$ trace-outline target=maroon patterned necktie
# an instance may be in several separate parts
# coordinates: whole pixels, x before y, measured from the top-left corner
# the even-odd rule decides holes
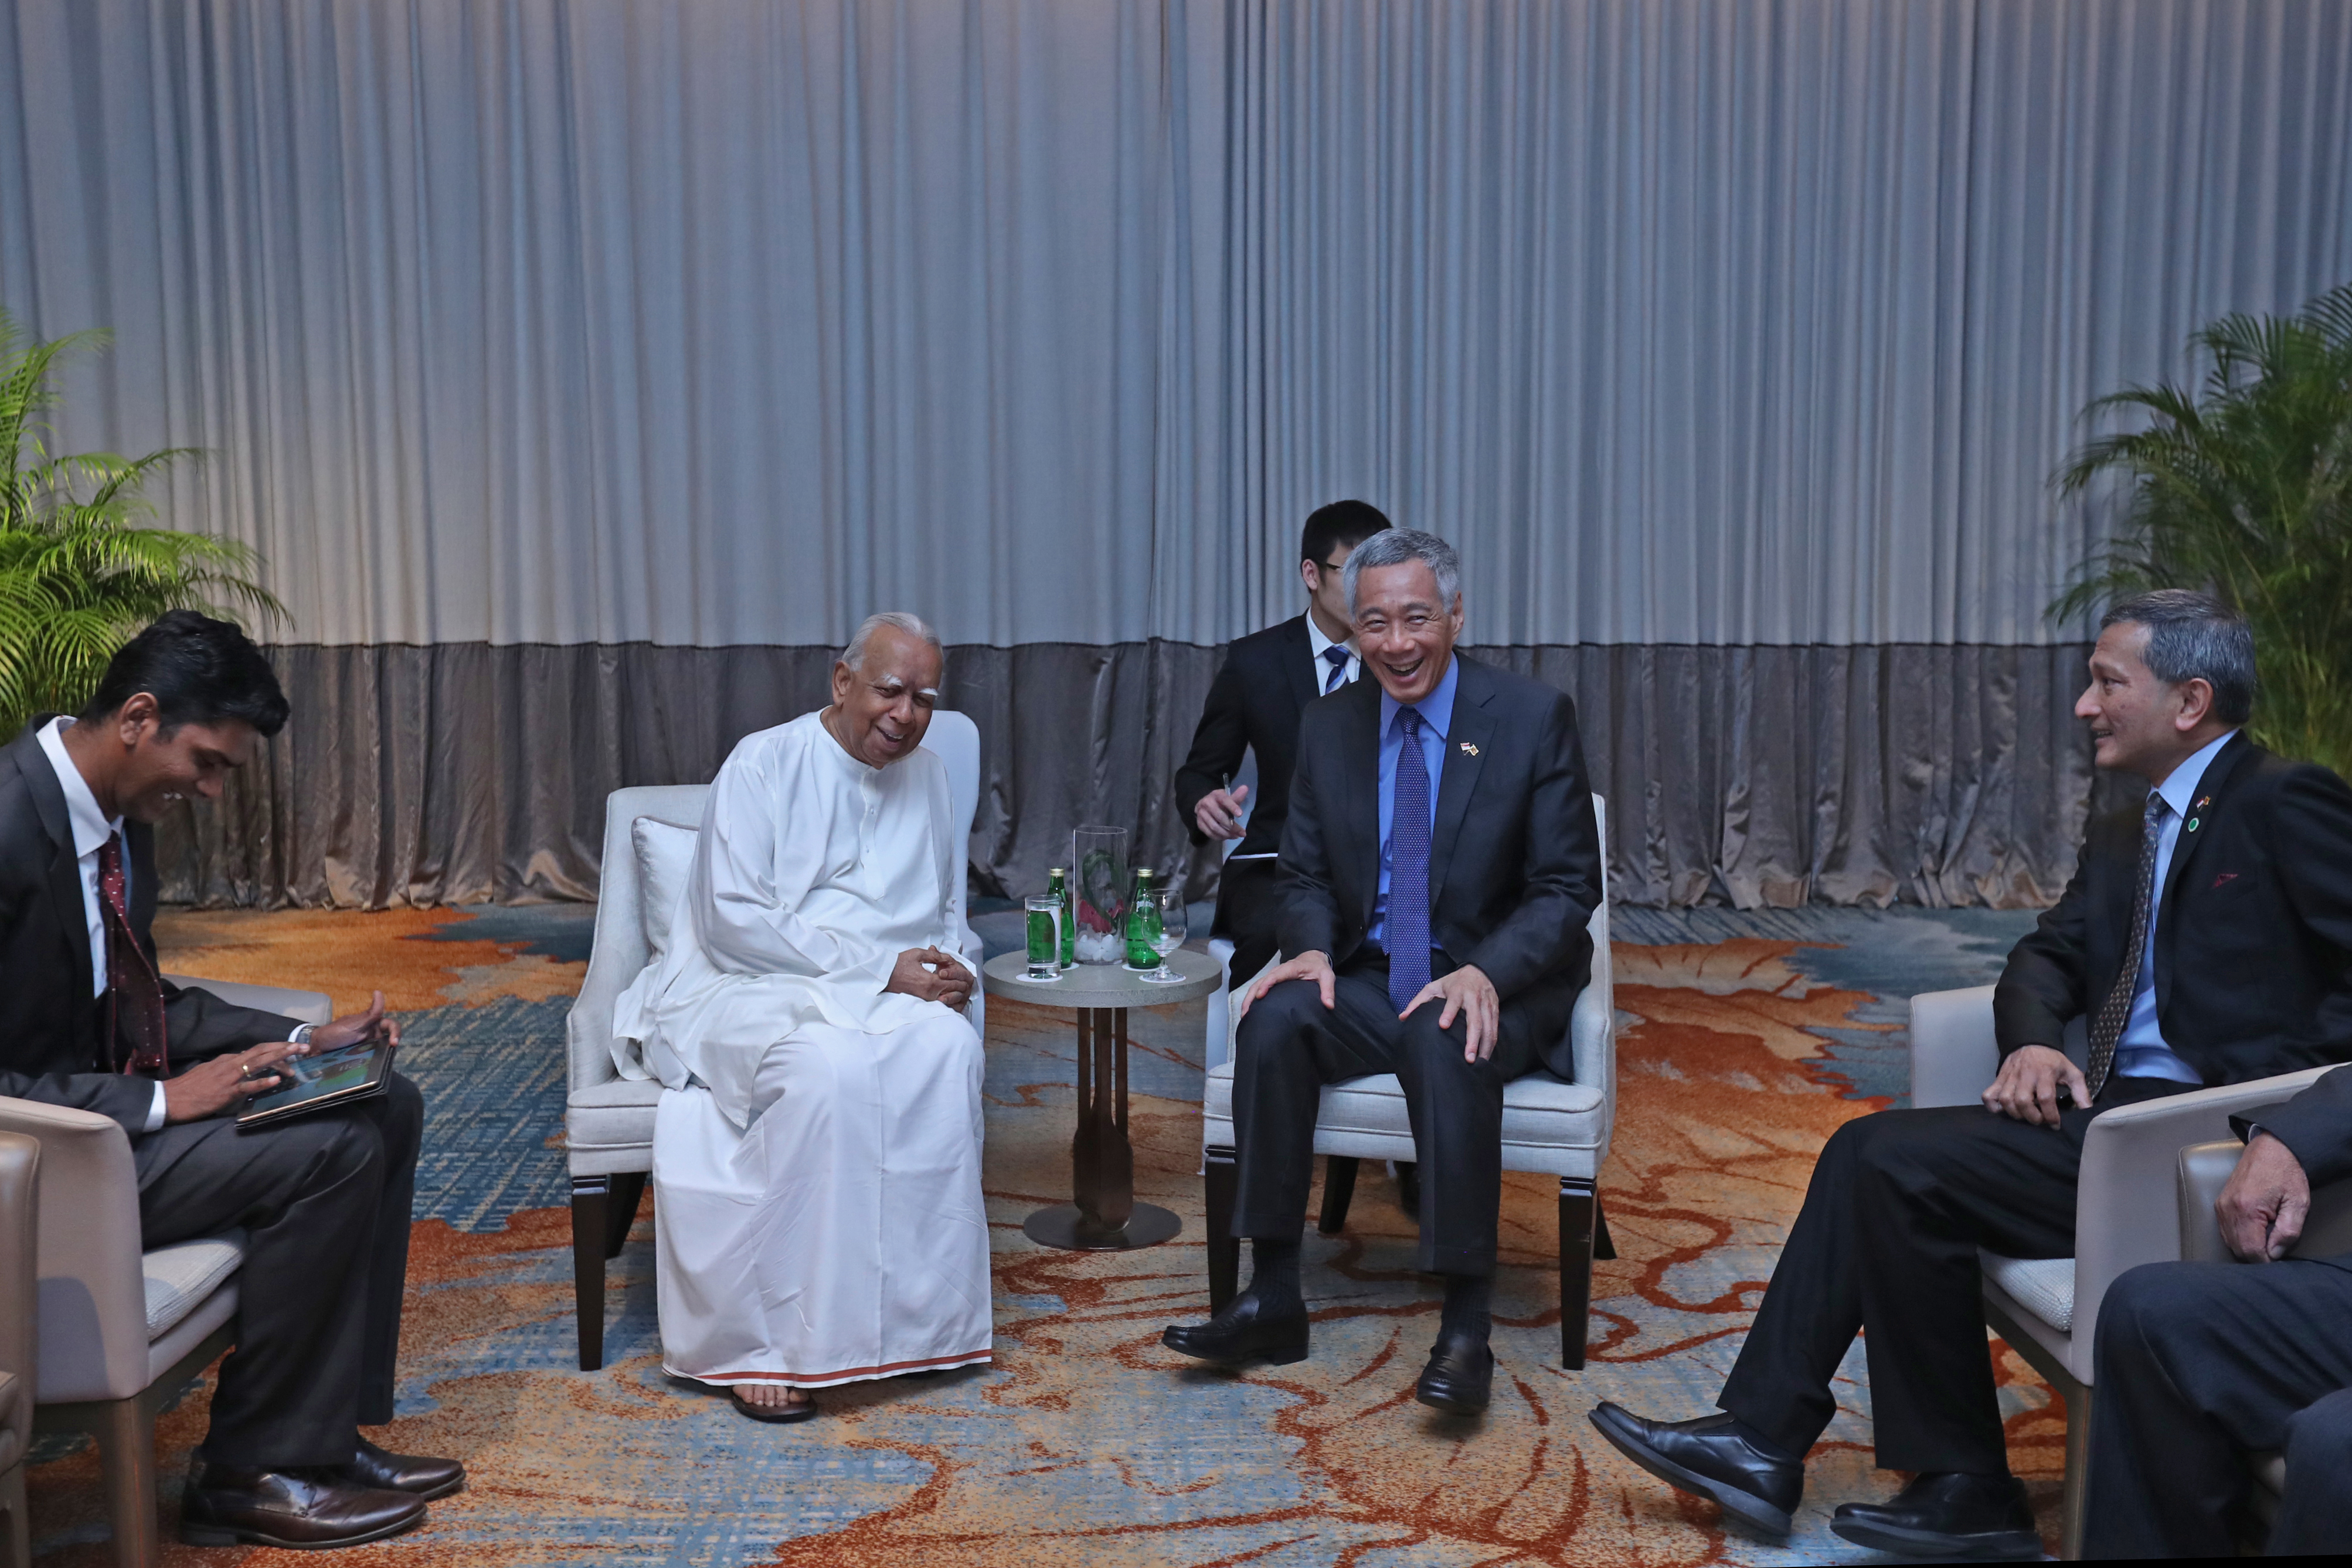
[[[161,1079],[167,1071],[166,1027],[160,978],[131,929],[128,915],[121,835],[117,832],[98,852],[99,880],[108,961],[107,1048],[110,1063],[120,1042],[129,1044],[131,1052],[121,1071]]]

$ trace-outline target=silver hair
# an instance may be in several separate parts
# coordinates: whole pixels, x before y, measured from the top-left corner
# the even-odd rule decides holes
[[[2253,637],[2248,622],[2221,601],[2210,594],[2186,590],[2158,590],[2116,603],[2102,618],[2102,629],[2126,622],[2145,626],[2148,632],[2143,661],[2158,681],[2177,685],[2191,679],[2205,679],[2213,691],[2213,712],[2227,724],[2241,725],[2248,721],[2257,685]]]
[[[859,625],[837,662],[855,671],[861,670],[869,642],[877,629],[887,626],[921,640],[940,655],[942,680],[944,676],[945,655],[940,638],[929,623],[910,612],[887,611],[869,615]]]
[[[1373,534],[1350,552],[1341,571],[1349,614],[1357,613],[1359,575],[1364,569],[1400,566],[1419,559],[1430,568],[1439,590],[1441,608],[1451,610],[1460,594],[1460,570],[1458,558],[1453,547],[1435,535],[1417,530],[1394,528]]]

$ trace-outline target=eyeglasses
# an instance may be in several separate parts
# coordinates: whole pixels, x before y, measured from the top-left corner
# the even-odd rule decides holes
[[[1316,563],[1326,572],[1339,573],[1344,570],[1344,561],[1321,561]]]

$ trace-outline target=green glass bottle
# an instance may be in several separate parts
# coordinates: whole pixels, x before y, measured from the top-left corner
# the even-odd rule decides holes
[[[1048,891],[1061,899],[1061,909],[1059,966],[1066,970],[1074,964],[1075,910],[1065,868],[1055,867],[1051,869]]]
[[[1138,868],[1135,873],[1127,925],[1126,961],[1129,968],[1148,970],[1157,968],[1161,961],[1154,942],[1158,935],[1159,915],[1151,897],[1153,874],[1149,869]]]

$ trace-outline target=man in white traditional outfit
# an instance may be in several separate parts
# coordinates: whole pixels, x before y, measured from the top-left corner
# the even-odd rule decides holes
[[[804,1389],[989,1361],[992,1343],[989,1248],[981,1181],[982,1043],[963,1015],[976,972],[954,949],[964,926],[964,855],[953,831],[945,765],[920,747],[944,674],[939,638],[916,616],[888,612],[866,620],[833,669],[831,706],[742,739],[714,779],[667,955],[643,973],[620,1000],[615,1033],[640,1043],[644,1067],[663,1083],[654,1142],[659,1322],[667,1371],[729,1389],[739,1410],[759,1420],[798,1421],[817,1414]]]

